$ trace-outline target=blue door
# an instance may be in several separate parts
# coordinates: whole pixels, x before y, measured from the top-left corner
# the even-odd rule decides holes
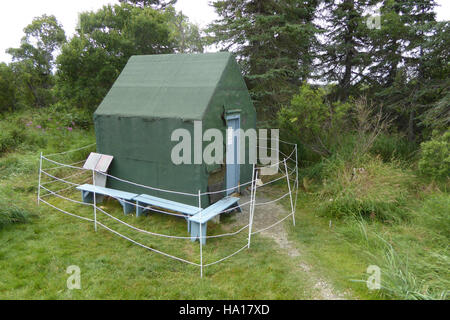
[[[226,181],[227,195],[238,191],[238,187],[240,178],[240,167],[239,163],[240,141],[239,133],[240,125],[240,115],[230,115],[226,117],[228,130],[227,129],[226,146]]]

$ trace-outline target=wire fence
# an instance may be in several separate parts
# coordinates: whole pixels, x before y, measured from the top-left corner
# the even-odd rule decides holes
[[[289,155],[279,151],[284,158],[276,163],[265,166],[259,166],[253,165],[252,176],[251,180],[239,185],[240,188],[245,187],[250,191],[250,200],[221,211],[218,215],[240,209],[248,210],[248,222],[234,231],[213,235],[202,234],[203,227],[199,227],[200,235],[195,236],[175,235],[149,231],[122,220],[110,213],[103,207],[97,206],[97,197],[102,195],[97,193],[94,186],[92,194],[93,203],[86,202],[73,199],[76,188],[91,181],[95,187],[95,174],[99,173],[111,179],[115,179],[124,183],[154,191],[189,196],[198,198],[199,208],[198,215],[202,216],[201,198],[202,196],[228,192],[236,187],[221,190],[193,193],[183,192],[148,186],[116,177],[109,174],[77,166],[86,160],[83,160],[67,164],[48,158],[67,154],[92,147],[96,144],[72,150],[48,155],[40,154],[38,190],[37,201],[42,203],[62,213],[94,224],[95,231],[100,227],[128,241],[153,252],[200,268],[200,275],[203,276],[203,269],[210,266],[215,265],[227,260],[241,252],[246,248],[250,248],[252,236],[274,227],[292,216],[294,227],[295,225],[295,212],[298,190],[298,152],[297,145],[280,140],[278,141],[293,147]],[[143,235],[165,239],[186,240],[194,241],[199,240],[200,263],[179,257],[145,244],[107,225],[105,221],[98,218],[105,218],[110,221],[118,224],[127,230]],[[212,262],[204,263],[203,250],[203,243],[205,239],[212,239],[232,237],[242,234],[246,229],[248,233],[247,240],[244,246],[233,252]],[[263,206],[281,201],[289,196],[291,210],[289,214],[273,223],[258,230],[253,230],[253,225],[256,207]],[[286,191],[275,199],[263,202],[257,202],[257,190],[281,181],[285,181]],[[77,205],[93,208],[93,218],[85,217],[62,208],[50,202],[52,197]],[[277,177],[263,183],[258,175],[261,167],[277,167]],[[152,211],[183,218],[189,221],[189,216],[152,207]],[[124,204],[145,210],[149,207],[124,199],[114,198]],[[76,171],[62,177],[58,177],[58,172],[50,173],[48,171],[62,168]],[[55,185],[60,185],[56,191],[50,188]],[[52,167],[42,169],[47,162]],[[295,165],[294,167],[288,166],[288,162]],[[266,148],[274,150],[278,149]]]

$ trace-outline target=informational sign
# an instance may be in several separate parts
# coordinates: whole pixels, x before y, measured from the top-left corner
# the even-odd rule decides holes
[[[106,187],[106,180],[107,176],[102,173],[106,173],[113,159],[113,156],[96,153],[92,152],[88,158],[83,166],[84,169],[95,170],[95,185],[97,186]]]

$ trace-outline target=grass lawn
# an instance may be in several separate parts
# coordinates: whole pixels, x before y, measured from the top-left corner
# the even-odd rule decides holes
[[[2,299],[266,299],[306,299],[314,295],[304,274],[296,272],[294,262],[280,252],[274,244],[269,241],[255,237],[250,250],[242,252],[226,262],[205,269],[205,276],[201,280],[199,267],[187,265],[148,251],[116,236],[101,228],[95,233],[93,224],[72,218],[54,210],[41,206],[39,212],[39,216],[30,223],[6,227],[0,233],[0,295]],[[188,240],[161,240],[157,238],[145,236],[138,236],[139,240],[157,249],[176,253],[194,261],[199,261],[198,242],[194,245]],[[156,216],[137,219],[133,217],[122,218],[135,225],[149,229],[158,229],[162,231],[178,231],[185,228],[185,222],[175,218]],[[226,255],[246,242],[245,236],[235,239],[209,239],[203,254],[213,260],[217,257]],[[68,276],[66,270],[69,265],[78,265],[81,270],[82,290],[67,290],[66,283]],[[108,223],[109,226],[127,234],[126,230],[115,224]],[[108,203],[119,214],[121,209],[118,205]],[[34,199],[29,198],[29,205],[34,206]],[[165,228],[157,227],[165,224]]]

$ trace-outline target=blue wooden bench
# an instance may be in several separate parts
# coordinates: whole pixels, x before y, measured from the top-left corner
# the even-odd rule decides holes
[[[112,197],[118,200],[122,206],[125,214],[132,212],[134,207],[134,198],[139,195],[132,193],[126,192],[104,187],[96,186],[89,184],[85,184],[77,187],[76,189],[80,190],[82,195],[82,201],[86,203],[93,203],[94,190],[96,195],[104,195]]]
[[[169,200],[156,197],[144,194],[135,197],[134,199],[136,202],[136,216],[141,216],[146,209],[142,205],[147,205],[156,207],[177,212],[181,213],[185,215],[190,216],[197,214],[201,209],[197,207],[192,206]]]
[[[194,241],[200,237],[200,227],[202,232],[202,237],[206,236],[207,228],[207,222],[235,204],[237,210],[241,211],[238,204],[239,198],[233,197],[228,197],[224,198],[204,209],[157,197],[144,194],[140,195],[104,187],[95,186],[88,184],[77,186],[77,189],[81,191],[83,203],[93,203],[94,191],[96,195],[104,195],[112,197],[118,200],[123,207],[124,213],[127,214],[133,211],[133,207],[136,206],[136,216],[141,216],[147,208],[143,208],[146,205],[173,211],[184,214],[188,222],[188,231],[191,235],[191,240]],[[206,238],[201,238],[202,244],[206,244]]]
[[[228,209],[234,205],[236,205],[236,209],[241,212],[241,210],[238,204],[239,198],[233,197],[227,197],[222,199],[215,203],[204,209],[200,212],[192,216],[188,220],[188,229],[190,229],[191,237],[191,241],[194,241],[198,238],[200,238],[200,229],[201,227],[202,244],[206,244],[206,238],[204,238],[207,233],[207,222],[224,211],[224,210]]]

